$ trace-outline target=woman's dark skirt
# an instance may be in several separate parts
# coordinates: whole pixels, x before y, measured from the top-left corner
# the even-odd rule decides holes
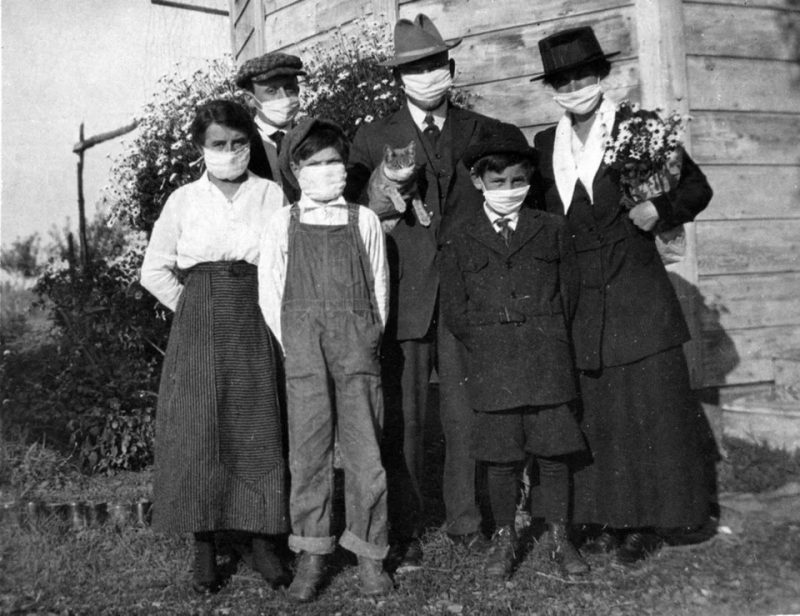
[[[691,391],[687,364],[681,347],[675,347],[630,364],[604,368],[600,371],[582,373],[580,377],[582,408],[581,426],[589,444],[592,461],[574,473],[575,492],[573,522],[606,525],[616,528],[661,527],[679,527],[699,525],[708,519],[713,478],[708,475],[710,469],[706,422],[700,405]]]
[[[160,384],[156,423],[154,487],[154,524],[160,531],[183,532],[230,530],[275,534],[289,531],[284,441],[276,380],[276,366],[273,342],[259,310],[256,267],[244,262],[201,263],[188,270],[183,291],[173,321]]]

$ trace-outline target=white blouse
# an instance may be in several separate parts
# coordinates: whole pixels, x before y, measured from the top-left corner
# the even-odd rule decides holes
[[[141,269],[141,284],[163,304],[174,311],[183,289],[175,273],[176,268],[185,269],[202,262],[243,260],[253,264],[258,262],[265,226],[270,216],[284,205],[285,200],[282,189],[274,182],[260,178],[248,172],[248,177],[230,200],[209,180],[207,172],[198,180],[179,188],[171,194],[154,226]]]
[[[263,240],[259,268],[259,302],[266,322],[281,345],[281,309],[286,277],[288,246],[288,231],[292,208],[286,207],[273,215],[267,225]],[[359,206],[358,229],[368,256],[374,281],[374,294],[380,319],[385,328],[389,301],[389,275],[384,236],[379,219],[373,211],[363,206]],[[347,223],[348,215],[347,204],[342,197],[336,201],[322,205],[302,195],[298,203],[300,222],[317,225],[343,225]]]

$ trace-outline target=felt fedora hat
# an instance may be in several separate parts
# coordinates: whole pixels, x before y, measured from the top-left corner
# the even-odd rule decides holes
[[[413,62],[420,59],[447,51],[457,46],[461,42],[460,38],[446,43],[430,18],[423,14],[418,14],[413,21],[406,19],[401,19],[396,23],[394,31],[394,56],[380,64],[383,66],[392,67]]]
[[[538,44],[543,65],[544,72],[533,77],[531,81],[546,79],[561,72],[590,64],[600,60],[607,60],[621,52],[604,53],[597,39],[593,30],[590,26],[582,26],[557,32],[539,41]]]

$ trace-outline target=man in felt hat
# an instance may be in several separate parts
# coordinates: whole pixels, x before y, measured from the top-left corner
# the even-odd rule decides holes
[[[239,69],[235,78],[236,85],[249,93],[249,100],[256,113],[255,120],[261,139],[253,139],[251,143],[251,156],[249,168],[253,173],[276,182],[281,185],[289,202],[295,202],[299,196],[298,187],[288,180],[285,173],[281,173],[278,162],[282,139],[286,131],[292,127],[300,106],[298,77],[305,75],[301,59],[297,56],[280,52],[272,52],[247,60]]]
[[[390,320],[383,346],[384,387],[387,399],[384,460],[389,478],[389,511],[393,545],[400,548],[401,568],[419,565],[422,497],[419,486],[423,471],[423,439],[428,386],[436,356],[440,384],[440,416],[446,443],[446,454],[443,487],[447,532],[453,541],[475,549],[487,547],[475,494],[475,464],[468,451],[473,416],[465,393],[465,349],[446,327],[441,327],[438,305],[439,279],[437,251],[450,232],[482,204],[481,194],[472,184],[468,171],[460,161],[465,149],[476,141],[481,129],[497,121],[451,104],[448,98],[456,65],[448,54],[461,40],[445,41],[428,16],[419,13],[413,20],[399,19],[394,30],[394,56],[383,64],[392,68],[407,97],[402,108],[390,116],[361,126],[355,136],[348,169],[347,199],[362,200],[370,175],[381,163],[386,143],[394,149],[416,143],[417,187],[431,218],[430,225],[420,224],[409,207],[387,237],[392,286]]]

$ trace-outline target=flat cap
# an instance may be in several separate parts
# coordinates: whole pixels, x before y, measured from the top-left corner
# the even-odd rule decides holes
[[[535,148],[531,147],[519,129],[511,124],[496,122],[489,125],[480,132],[477,141],[466,148],[462,157],[465,166],[469,169],[480,159],[486,156],[496,154],[516,154],[528,159],[536,165],[537,155]]]
[[[252,82],[262,82],[274,77],[288,75],[306,75],[301,59],[297,56],[280,52],[272,52],[247,60],[239,69],[235,78],[236,85],[241,88],[246,88]]]

